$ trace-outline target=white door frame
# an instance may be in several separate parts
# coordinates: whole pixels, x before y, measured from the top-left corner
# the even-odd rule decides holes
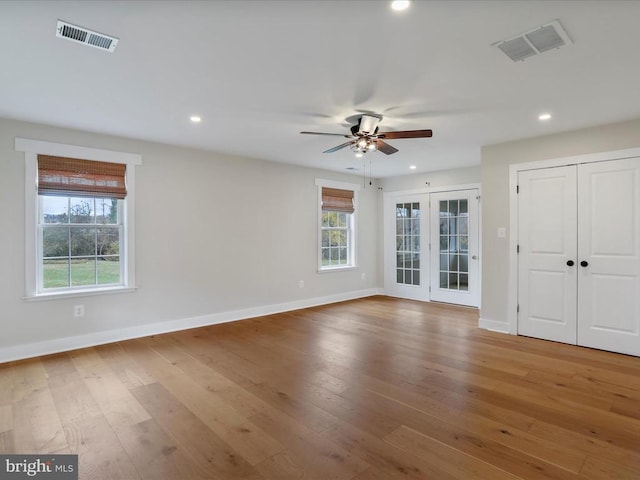
[[[424,194],[463,190],[477,189],[479,197],[482,193],[480,182],[471,184],[465,184],[437,187],[428,187],[416,189],[388,192],[383,192],[383,257],[384,293],[389,294],[388,286],[390,272],[388,266],[392,260],[391,256],[393,251],[391,248],[395,243],[395,231],[390,231],[387,209],[389,203],[394,202],[396,198]],[[478,261],[478,302],[480,305],[481,293],[482,263],[482,256],[480,253]],[[479,211],[478,218],[478,251],[482,253],[482,219]],[[431,268],[431,255],[426,255],[429,266],[429,273]],[[420,301],[431,301],[427,291],[427,298],[421,298]],[[430,285],[430,276],[428,273],[427,277]]]
[[[509,334],[517,335],[517,316],[518,294],[517,282],[518,276],[518,259],[517,255],[518,233],[518,197],[517,193],[518,175],[520,171],[589,163],[638,157],[640,156],[640,148],[627,149],[551,159],[531,162],[513,164],[509,165],[509,204],[510,208],[509,217],[509,276],[507,298],[508,296],[508,310],[507,317]]]

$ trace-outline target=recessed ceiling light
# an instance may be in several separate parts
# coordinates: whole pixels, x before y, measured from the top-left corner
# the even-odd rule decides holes
[[[415,170],[417,167],[415,165],[411,165],[409,168],[413,170]]]
[[[363,153],[361,152],[356,152],[355,155],[355,157],[359,158],[363,157]]]
[[[539,115],[538,119],[541,121],[545,121],[550,119],[552,118],[551,114],[547,113],[542,113],[544,114]]]
[[[407,9],[410,5],[410,1],[408,0],[393,0],[391,4],[391,8],[395,11],[402,11]]]
[[[190,117],[190,121],[193,123],[200,123],[202,119],[201,118],[200,116],[194,115]]]

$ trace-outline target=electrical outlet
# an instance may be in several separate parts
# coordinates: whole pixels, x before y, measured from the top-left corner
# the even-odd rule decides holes
[[[304,288],[304,280],[299,280],[299,287],[300,289]]]
[[[83,317],[85,312],[84,311],[84,305],[75,305],[74,308],[74,317]]]
[[[366,274],[364,271],[361,275],[361,279],[364,280],[366,280]]]
[[[504,227],[499,227],[497,230],[497,237],[500,238],[505,238],[506,236],[506,228]]]

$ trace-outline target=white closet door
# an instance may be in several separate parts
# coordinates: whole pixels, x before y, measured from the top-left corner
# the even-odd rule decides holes
[[[569,166],[520,172],[518,178],[519,189],[518,206],[519,211],[518,234],[519,253],[518,258],[518,302],[519,306],[518,323],[518,334],[568,343],[576,344],[576,302],[577,286],[576,277],[578,269],[576,231],[577,227],[576,184],[576,166]]]
[[[578,344],[586,346],[640,356],[640,158],[627,159],[580,165],[578,169],[578,307]]]

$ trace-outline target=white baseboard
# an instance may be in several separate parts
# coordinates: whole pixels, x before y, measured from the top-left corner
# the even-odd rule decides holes
[[[508,323],[491,320],[483,318],[479,318],[479,328],[485,329],[496,332],[503,333],[509,333],[509,325]]]
[[[240,320],[279,313],[365,297],[383,294],[383,289],[374,288],[365,290],[356,291],[283,303],[212,314],[176,320],[147,324],[123,329],[103,331],[82,335],[0,348],[0,363],[62,352],[136,338]]]

